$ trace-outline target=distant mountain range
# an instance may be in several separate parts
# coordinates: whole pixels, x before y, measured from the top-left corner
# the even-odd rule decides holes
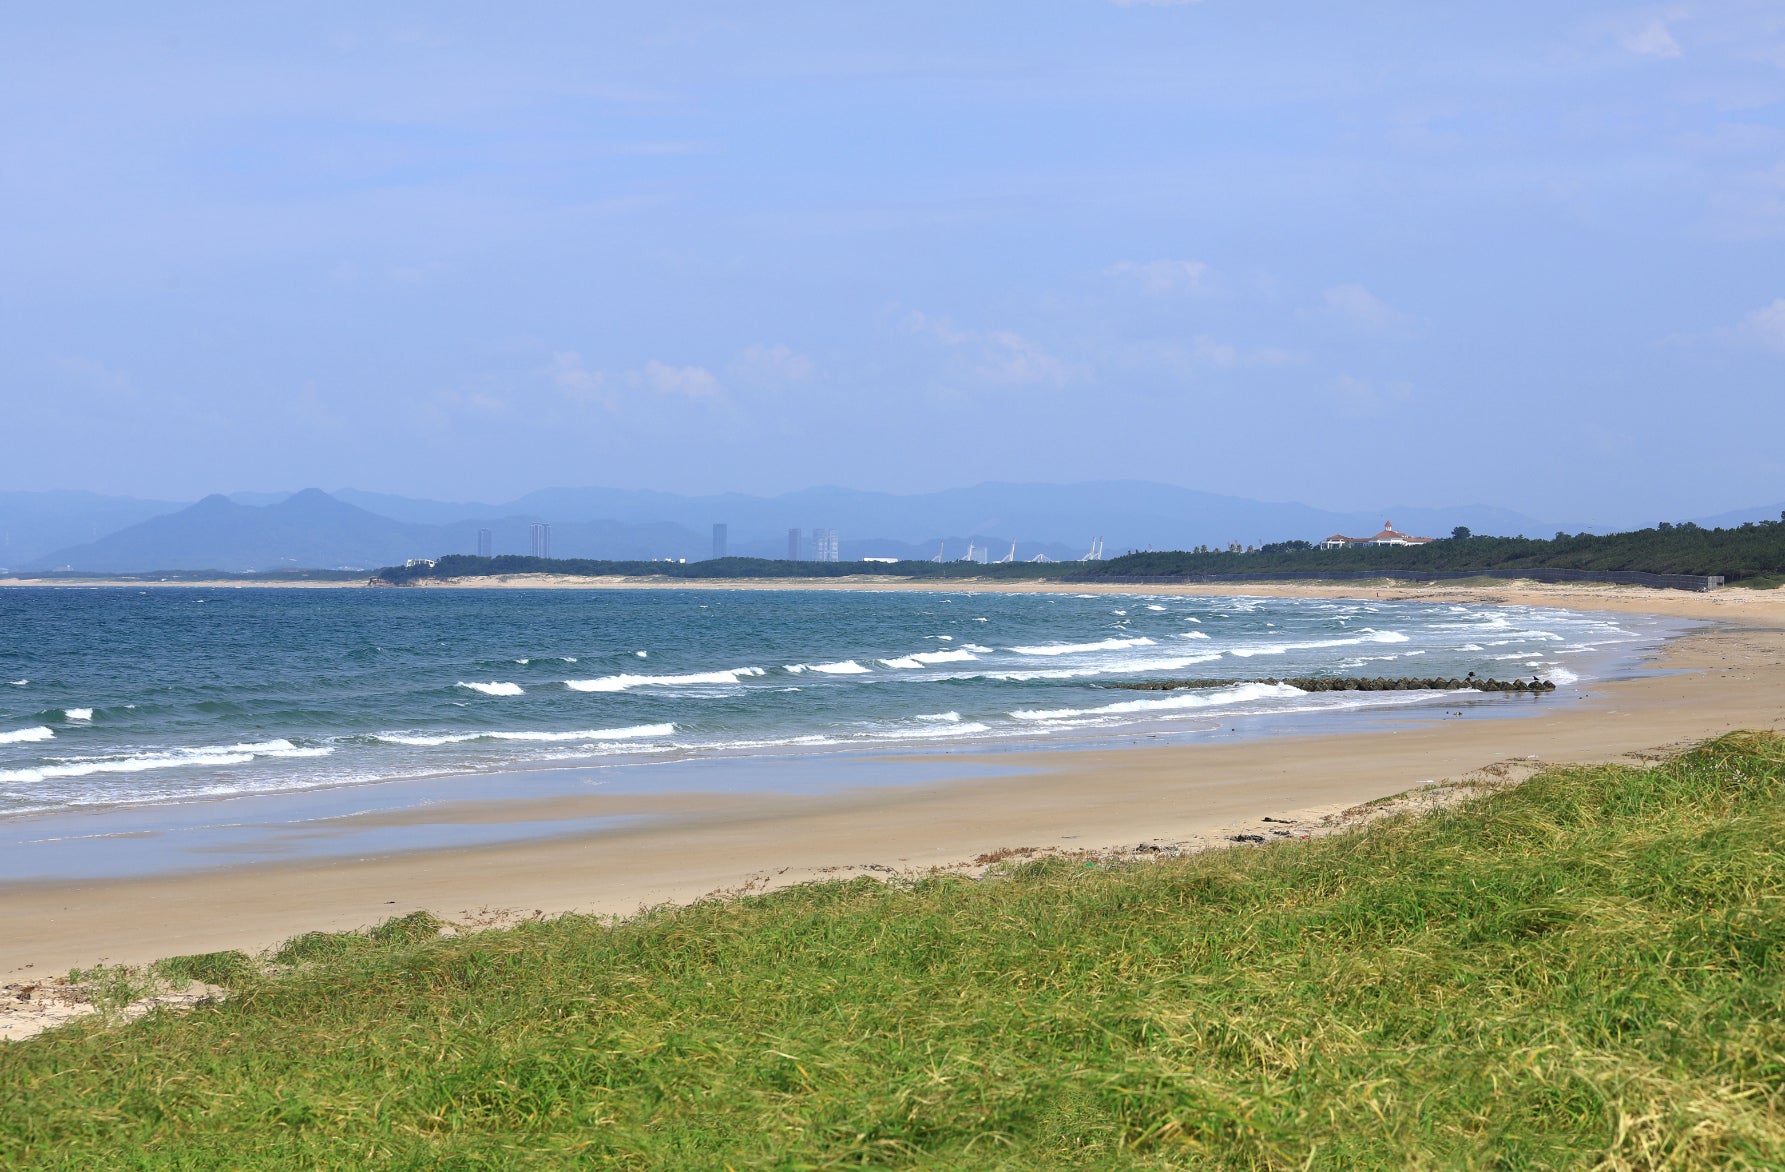
[[[727,524],[732,555],[784,557],[789,529],[800,529],[806,550],[813,527],[839,530],[842,557],[962,557],[971,543],[998,559],[1015,543],[1017,558],[1079,559],[1100,536],[1108,557],[1134,549],[1178,549],[1324,537],[1335,532],[1372,534],[1388,519],[1405,532],[1443,536],[1460,524],[1478,533],[1545,535],[1578,528],[1480,504],[1442,508],[1396,506],[1359,513],[1253,500],[1140,481],[1064,485],[991,483],[924,494],[902,495],[823,487],[771,497],[731,494],[699,496],[603,488],[548,488],[502,504],[444,502],[353,490],[211,496],[192,505],[81,493],[0,493],[0,569],[109,572],[191,569],[272,571],[282,569],[374,568],[420,557],[476,552],[479,529],[490,529],[495,553],[527,553],[531,524],[549,523],[553,556],[636,560],[711,556],[713,523]],[[1785,506],[1768,506],[1699,520],[1727,525],[1777,515]]]

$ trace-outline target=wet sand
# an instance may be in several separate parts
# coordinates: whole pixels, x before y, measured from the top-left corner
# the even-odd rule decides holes
[[[546,821],[616,816],[636,818],[623,829],[492,846],[243,867],[199,874],[0,886],[0,978],[13,979],[99,963],[138,963],[180,953],[268,947],[303,930],[354,928],[421,908],[453,921],[478,920],[487,909],[627,914],[652,904],[841,875],[964,865],[997,848],[1109,849],[1148,843],[1197,843],[1264,826],[1263,817],[1311,819],[1431,781],[1458,781],[1489,767],[1525,772],[1537,762],[1641,761],[1734,728],[1785,728],[1785,591],[1692,593],[1612,587],[1508,585],[1368,588],[1298,584],[1160,588],[1146,593],[1306,596],[1497,602],[1714,620],[1716,624],[1668,644],[1656,666],[1664,673],[1536,698],[1506,698],[1537,713],[1517,720],[1432,716],[1375,731],[1194,744],[1166,742],[1090,750],[1041,750],[1000,756],[1017,774],[821,795],[591,795],[463,806],[454,815],[470,820]],[[962,583],[944,588],[1138,593],[1132,585],[1093,591],[1081,585]],[[938,583],[886,583],[869,588],[938,589]],[[786,588],[789,584],[738,583],[732,588]],[[800,582],[801,588],[863,588]]]

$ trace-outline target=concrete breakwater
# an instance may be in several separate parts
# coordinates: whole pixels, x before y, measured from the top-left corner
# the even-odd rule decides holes
[[[1290,686],[1306,692],[1347,691],[1442,690],[1472,689],[1486,692],[1543,693],[1555,690],[1555,683],[1539,679],[1506,681],[1480,678],[1471,675],[1464,678],[1349,678],[1327,677],[1179,680],[1142,681],[1110,683],[1102,686],[1116,689],[1146,691],[1166,691],[1182,689],[1220,688],[1252,683]]]

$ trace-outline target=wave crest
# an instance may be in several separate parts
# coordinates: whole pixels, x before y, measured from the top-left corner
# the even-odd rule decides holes
[[[640,687],[668,687],[698,685],[735,685],[743,678],[764,675],[766,671],[759,667],[741,667],[719,671],[671,675],[648,676],[624,673],[612,676],[583,680],[566,680],[564,685],[572,690],[582,692],[617,692]]]
[[[414,734],[380,733],[367,738],[375,742],[417,747],[428,747],[477,741],[500,741],[554,743],[579,741],[583,742],[669,736],[676,730],[673,723],[559,732],[543,731],[483,731],[447,734]]]
[[[470,682],[460,681],[455,686],[472,690],[490,696],[501,696],[510,697],[524,694],[524,690],[518,683],[497,681],[487,682]]]

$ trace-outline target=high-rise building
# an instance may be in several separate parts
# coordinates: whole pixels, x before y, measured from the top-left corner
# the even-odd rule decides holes
[[[837,530],[833,528],[814,528],[811,533],[812,545],[812,560],[824,562],[836,562],[840,560],[840,544]]]
[[[796,562],[801,560],[802,532],[799,528],[789,528],[787,535],[787,549],[786,560]]]
[[[550,537],[550,524],[536,522],[529,525],[529,552],[532,557],[551,558]]]
[[[488,558],[493,556],[493,534],[490,529],[485,528],[477,530],[477,557]]]
[[[723,523],[715,523],[712,527],[712,558],[717,559],[728,557],[728,526]]]

